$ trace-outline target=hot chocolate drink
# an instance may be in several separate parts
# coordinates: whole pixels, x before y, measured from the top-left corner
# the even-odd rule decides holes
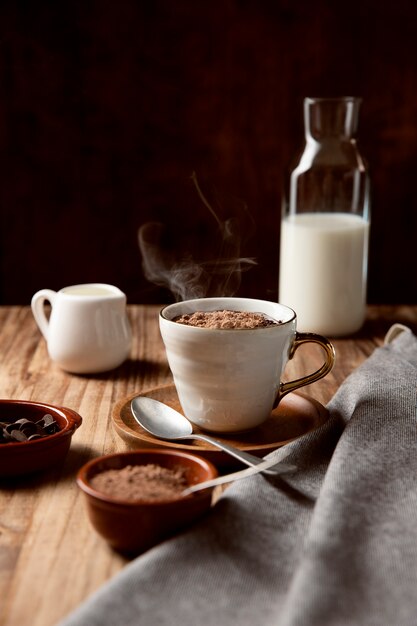
[[[248,329],[263,328],[278,325],[280,322],[267,317],[262,313],[258,313],[246,311],[224,310],[215,310],[213,311],[197,311],[191,314],[184,314],[175,318],[172,320],[180,324],[213,329]]]

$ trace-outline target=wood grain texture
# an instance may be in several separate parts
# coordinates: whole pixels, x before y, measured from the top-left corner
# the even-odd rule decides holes
[[[0,74],[3,94],[0,103],[0,136],[4,155],[0,191],[0,303],[28,304],[34,292],[45,287],[56,289],[78,282],[102,281],[116,284],[127,293],[130,303],[156,303],[167,300],[169,292],[144,278],[137,240],[137,228],[150,221],[160,221],[167,229],[167,247],[184,261],[187,251],[200,261],[220,255],[221,241],[218,225],[201,201],[190,178],[193,170],[223,223],[236,214],[241,218],[239,255],[256,259],[257,265],[243,275],[238,295],[275,299],[277,295],[281,198],[287,168],[302,144],[302,100],[304,96],[362,95],[358,141],[372,171],[372,220],[370,254],[369,301],[373,303],[416,303],[417,274],[406,269],[414,266],[414,244],[417,231],[417,195],[415,191],[415,166],[417,151],[417,61],[415,51],[417,31],[417,4],[408,0],[385,3],[375,0],[351,0],[349,4],[324,0],[225,0],[218,2],[183,0],[96,2],[17,3],[6,0],[0,6]]]
[[[88,377],[69,375],[51,363],[47,355],[46,345],[36,326],[29,308],[10,307],[0,309],[0,347],[2,355],[0,369],[0,397],[8,398],[49,401],[54,404],[73,407],[83,416],[83,425],[76,433],[64,466],[38,476],[0,481],[0,591],[3,599],[0,605],[0,624],[44,626],[55,624],[57,620],[124,565],[125,560],[109,550],[91,530],[74,478],[78,469],[90,458],[126,448],[121,438],[116,435],[111,427],[110,415],[113,404],[134,390],[158,385],[170,378],[157,323],[159,307],[136,307],[128,311],[134,334],[131,359],[111,374]]]
[[[29,307],[0,307],[0,397],[43,401],[72,408],[83,416],[83,424],[74,436],[69,454],[63,466],[37,476],[0,481],[0,621],[3,626],[52,626],[102,584],[122,569],[128,561],[110,550],[90,526],[82,498],[75,483],[75,474],[82,464],[92,457],[128,448],[128,444],[114,432],[111,422],[112,409],[116,403],[132,393],[172,382],[158,326],[158,306],[129,306],[128,312],[132,325],[134,338],[131,357],[125,364],[110,374],[93,376],[74,376],[61,371],[49,360],[45,343],[38,332]],[[335,340],[337,360],[333,371],[325,378],[304,391],[323,403],[327,403],[342,382],[383,340],[384,335],[392,323],[400,321],[417,330],[417,307],[400,306],[370,307],[365,328],[355,337]],[[290,364],[288,374],[300,375],[318,366],[321,356],[314,346],[306,346],[298,351],[297,358]]]

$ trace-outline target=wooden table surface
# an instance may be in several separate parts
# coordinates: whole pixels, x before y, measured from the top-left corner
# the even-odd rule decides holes
[[[45,342],[35,324],[30,308],[17,306],[0,307],[0,348],[1,354],[0,397],[47,402],[72,408],[82,415],[83,423],[73,437],[71,448],[63,465],[47,472],[29,477],[0,480],[0,626],[49,626],[55,624],[101,585],[123,568],[128,561],[110,549],[90,526],[82,497],[75,482],[76,471],[88,460],[96,456],[128,449],[128,445],[114,430],[111,421],[112,406],[132,393],[172,382],[158,328],[158,306],[130,305],[128,311],[133,331],[133,343],[130,360],[113,372],[105,375],[78,376],[65,373],[49,360]],[[417,306],[373,306],[368,308],[368,319],[362,331],[356,337],[334,340],[337,358],[333,371],[326,378],[302,390],[325,405],[344,380],[383,340],[385,334],[393,322],[402,322],[417,331]],[[316,345],[302,347],[287,371],[288,376],[300,375],[319,365],[321,354]]]

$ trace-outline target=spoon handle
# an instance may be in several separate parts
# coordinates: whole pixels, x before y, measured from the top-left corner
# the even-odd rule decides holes
[[[247,453],[234,447],[219,441],[207,435],[193,433],[190,437],[204,441],[211,444],[216,447],[220,449],[239,460],[246,465],[250,467],[255,467],[264,462],[264,460],[249,453]],[[286,457],[282,456],[280,461]],[[276,464],[280,463],[277,460]],[[266,467],[265,471],[268,471]]]
[[[189,487],[182,492],[183,496],[189,495],[195,492],[211,487],[242,479],[264,471],[272,467],[276,466],[275,471],[275,475],[292,472],[296,470],[296,466],[284,463],[276,462],[278,461],[270,459],[268,460],[264,460],[255,467],[250,467],[244,470],[242,470],[193,485]]]

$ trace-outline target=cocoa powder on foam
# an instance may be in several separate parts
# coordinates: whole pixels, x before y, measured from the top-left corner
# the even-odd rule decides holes
[[[282,322],[266,317],[263,313],[258,313],[245,311],[223,310],[216,310],[214,311],[197,311],[191,314],[184,314],[173,319],[173,321],[185,325],[215,329],[248,329],[263,328],[276,325]]]
[[[143,502],[174,499],[180,497],[183,490],[188,487],[185,468],[179,466],[172,469],[153,464],[145,465],[128,465],[123,468],[106,470],[94,476],[90,481],[93,488],[107,495],[124,500],[145,501]]]

